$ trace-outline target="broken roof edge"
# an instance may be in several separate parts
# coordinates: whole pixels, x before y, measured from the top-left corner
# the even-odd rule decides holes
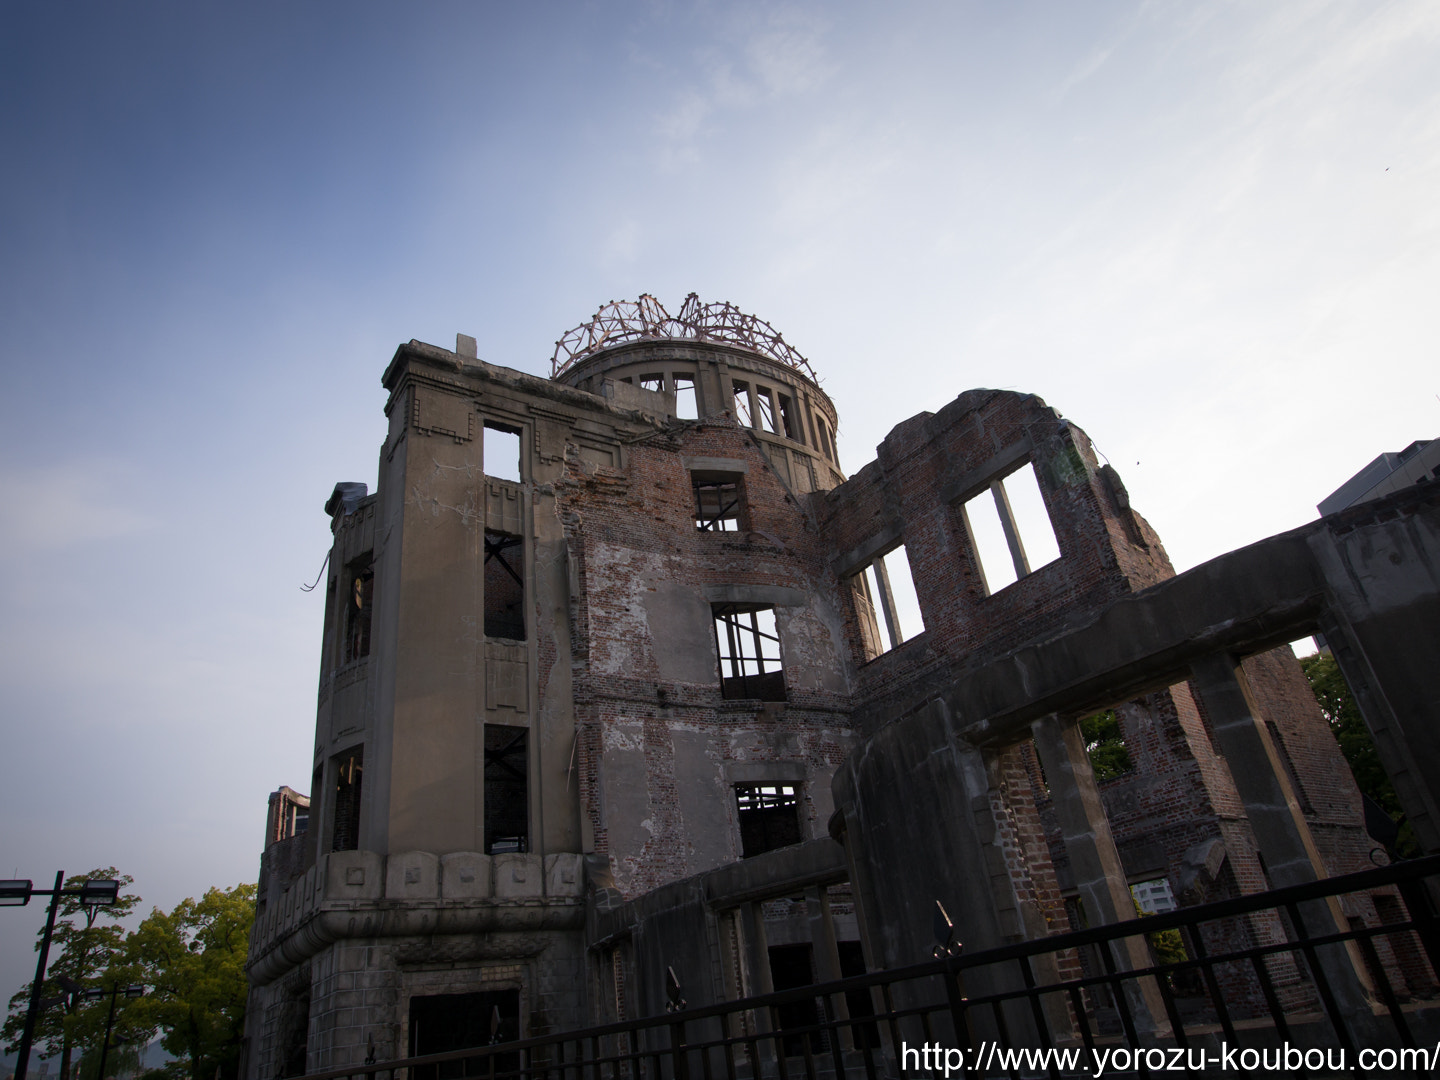
[[[384,408],[388,416],[409,363],[415,362],[459,376],[508,383],[520,390],[558,403],[599,412],[621,419],[661,429],[668,426],[643,411],[615,405],[600,395],[521,370],[466,357],[439,346],[413,339],[399,345],[381,377],[382,386],[392,395]]]

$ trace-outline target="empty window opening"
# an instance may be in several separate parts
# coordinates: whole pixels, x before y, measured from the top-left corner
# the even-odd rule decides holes
[[[855,578],[854,592],[861,628],[862,643],[867,660],[898,646],[923,630],[923,622],[905,548],[901,545],[876,559]]]
[[[470,1049],[519,1040],[520,1034],[519,992],[516,988],[472,993],[412,996],[409,1005],[409,1052],[411,1057]],[[412,1080],[460,1080],[464,1078],[507,1074],[519,1068],[519,1054],[513,1053],[412,1067]]]
[[[521,429],[499,425],[487,420],[484,425],[482,450],[485,476],[520,483]]]
[[[723,699],[747,698],[771,701],[785,701],[785,689],[774,607],[768,606],[726,604],[713,606]]]
[[[523,537],[487,530],[484,535],[484,632],[487,637],[526,640]]]
[[[792,785],[760,784],[737,784],[735,788],[743,858],[750,858],[768,851],[798,843],[802,840],[800,823],[798,789]]]
[[[757,388],[755,396],[759,414],[760,426],[763,430],[773,434],[779,434],[777,423],[777,414],[772,393],[768,388]]]
[[[803,443],[800,424],[798,420],[796,407],[793,398],[782,394],[779,399],[780,413],[784,436],[794,441]]]
[[[834,461],[835,457],[826,423],[823,419],[816,417],[816,424],[819,447],[827,459]]]
[[[675,398],[676,414],[679,419],[698,419],[698,406],[694,378],[687,376],[676,375],[673,380]]]
[[[639,384],[642,389],[648,390],[654,392],[664,392],[664,374],[640,375]]]
[[[988,488],[964,503],[963,512],[975,551],[981,577],[987,594],[993,594],[1061,556],[1033,466],[1027,463],[1004,477],[991,482]]]
[[[1131,772],[1135,768],[1127,747],[1117,713],[1112,709],[1079,721],[1079,726],[1095,779],[1098,783],[1110,780]]]
[[[696,526],[700,531],[723,532],[737,532],[740,528],[741,485],[738,477],[714,478],[705,478],[692,474],[692,480],[695,496],[695,508]]]
[[[484,850],[487,855],[528,851],[528,772],[527,729],[487,723],[484,727],[485,753],[484,776]]]
[[[369,655],[370,650],[374,580],[373,568],[367,564],[351,572],[346,598],[345,638],[343,662],[348,663]]]
[[[358,746],[336,758],[336,778],[333,827],[332,851],[359,850],[359,834],[361,803],[361,785],[363,773],[363,746]]]
[[[733,382],[734,411],[736,418],[743,426],[750,427],[754,426],[750,401],[748,384],[741,382]]]
[[[814,984],[813,947],[810,943],[771,946],[767,949],[773,989],[777,992],[796,989]],[[785,1031],[818,1027],[820,1015],[815,998],[802,998],[775,1006],[779,1029]],[[787,1035],[782,1038],[785,1057],[799,1056],[805,1052],[804,1035]],[[808,1035],[810,1052],[821,1052],[827,1047],[824,1032],[813,1031]]]

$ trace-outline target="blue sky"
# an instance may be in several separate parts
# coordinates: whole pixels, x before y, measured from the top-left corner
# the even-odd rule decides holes
[[[267,791],[308,783],[321,596],[303,594],[329,543],[323,501],[337,480],[373,481],[385,405],[378,378],[398,342],[476,336],[484,359],[544,375],[555,339],[607,301],[652,292],[674,309],[690,290],[767,318],[812,362],[840,410],[843,464],[858,470],[892,425],[976,385],[1036,392],[1089,432],[1182,568],[1315,517],[1314,504],[1381,451],[1440,434],[1440,199],[1440,9],[1429,3],[1028,3],[74,4],[0,3],[0,551],[1,874],[36,878],[113,863],[133,874],[148,907],[255,876]],[[0,917],[0,988],[26,978],[35,908]]]

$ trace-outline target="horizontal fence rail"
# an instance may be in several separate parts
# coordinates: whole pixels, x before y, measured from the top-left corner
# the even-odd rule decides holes
[[[1288,1046],[1344,1054],[1352,1069],[1361,1049],[1383,1046],[1428,1055],[1418,1040],[1440,1041],[1440,926],[1430,892],[1440,881],[1440,855],[1340,877],[971,953],[955,950],[923,963],[806,987],[485,1047],[309,1073],[307,1080],[380,1077],[384,1080],[810,1080],[932,1075],[1094,1075],[1097,1056],[1151,1047],[1216,1064],[1215,1048],[1230,1048],[1227,1071],[1243,1075],[1254,1058],[1233,1053]],[[1368,923],[1352,914],[1348,929],[1320,933],[1316,913],[1341,913],[1345,897],[1367,897],[1381,921]],[[1348,1007],[1336,971],[1364,990],[1363,1008]],[[1127,968],[1126,941],[1143,940],[1149,965]],[[1146,1073],[1143,1061],[1112,1070]],[[1425,1072],[1440,1061],[1414,1056]]]

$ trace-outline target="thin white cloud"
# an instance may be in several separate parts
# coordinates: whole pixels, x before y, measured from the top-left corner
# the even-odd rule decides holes
[[[0,475],[0,541],[13,552],[56,550],[137,534],[156,526],[155,519],[125,502],[122,481],[126,472],[111,462],[90,460],[60,463],[28,469],[12,468],[8,474]]]

